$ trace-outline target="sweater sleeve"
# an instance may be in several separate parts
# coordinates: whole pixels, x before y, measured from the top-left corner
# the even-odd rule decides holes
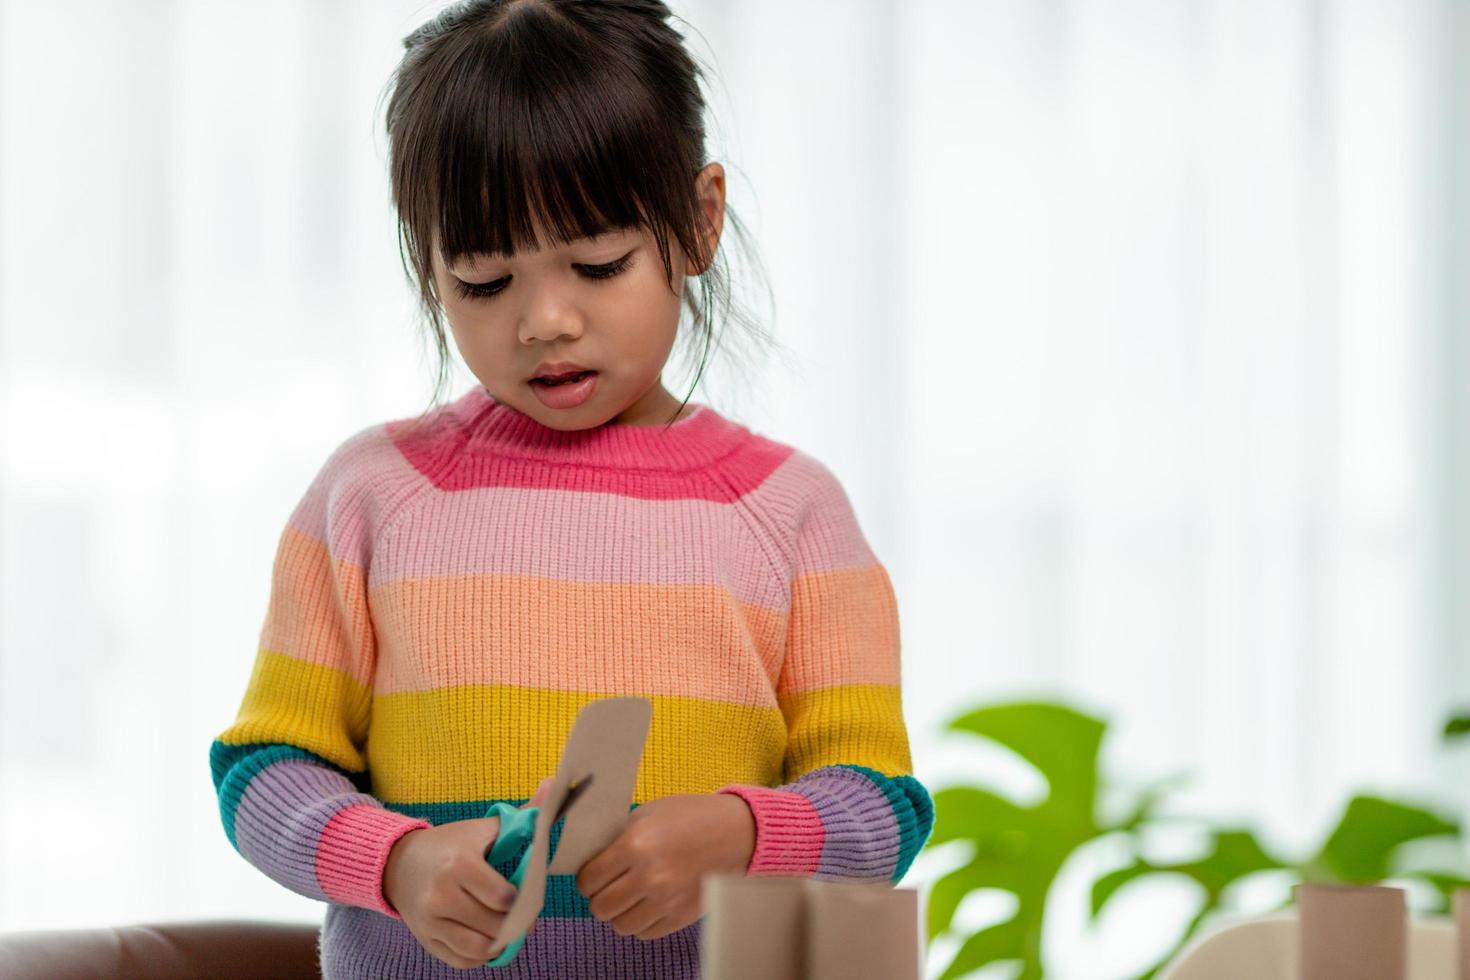
[[[364,590],[371,546],[370,481],[362,477],[367,446],[362,433],[343,443],[326,462],[291,515],[279,539],[273,565],[269,600],[251,673],[234,723],[215,738],[210,747],[210,764],[225,834],[238,853],[273,880],[309,898],[372,909],[400,919],[382,893],[382,875],[391,845],[408,831],[432,825],[389,810],[370,794],[365,748],[377,647]]]
[[[827,467],[805,456],[815,476],[815,490],[799,511],[786,648],[776,695],[789,732],[781,785],[773,787],[731,785],[717,791],[742,796],[754,815],[757,841],[746,875],[777,874],[899,883],[933,828],[933,806],[926,788],[913,777],[908,739],[901,708],[899,627],[895,594],[886,571],[871,552],[844,489]]]

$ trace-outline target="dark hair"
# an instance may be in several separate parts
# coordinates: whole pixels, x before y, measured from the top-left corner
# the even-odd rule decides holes
[[[397,211],[400,257],[411,286],[417,284],[421,313],[439,353],[439,370],[428,413],[439,401],[449,378],[449,354],[432,265],[436,244],[447,261],[474,252],[511,255],[536,243],[532,212],[556,243],[641,225],[652,230],[670,283],[673,275],[668,237],[671,232],[699,272],[702,300],[686,287],[685,303],[704,342],[698,370],[680,411],[697,386],[712,346],[719,346],[711,313],[718,300],[728,320],[733,307],[722,248],[706,256],[705,218],[695,193],[694,178],[705,164],[704,100],[698,86],[701,72],[666,19],[674,16],[662,0],[463,0],[450,5],[403,39],[405,54],[390,79],[392,90],[386,113],[392,198]],[[734,316],[757,342],[775,343],[756,321],[736,309]],[[750,239],[728,205],[725,216],[745,245]]]

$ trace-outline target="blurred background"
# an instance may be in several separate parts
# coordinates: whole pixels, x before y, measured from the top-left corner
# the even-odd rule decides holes
[[[900,600],[905,704],[917,775],[933,790],[968,780],[1035,795],[1035,775],[1003,752],[944,733],[947,720],[975,706],[1018,698],[1057,699],[1108,721],[1101,766],[1126,785],[1187,773],[1169,806],[1248,826],[1285,852],[1316,846],[1351,793],[1370,790],[1426,802],[1456,821],[1470,808],[1470,753],[1442,743],[1444,718],[1470,701],[1470,5],[1460,0],[679,0],[691,51],[709,69],[710,157],[726,163],[730,207],[751,227],[776,300],[770,327],[789,352],[742,380],[716,362],[693,398],[826,461],[842,479]],[[319,921],[323,910],[246,865],[226,841],[205,757],[212,737],[232,722],[253,663],[279,530],[323,459],[350,432],[424,407],[433,369],[397,255],[379,98],[407,34],[442,4],[396,0],[0,2],[0,930],[232,916]],[[1122,894],[1097,925],[1086,922],[1086,880],[1126,859],[1101,848],[1068,867],[1048,904],[1049,977],[1126,976],[1167,947],[1159,922],[1184,923],[1198,904],[1187,883],[1166,879]],[[1003,897],[976,893],[958,911],[967,930],[1003,913]],[[947,868],[942,849],[923,854],[904,883],[924,887]],[[931,948],[931,975],[955,949],[953,938]],[[458,364],[451,395],[476,383]]]

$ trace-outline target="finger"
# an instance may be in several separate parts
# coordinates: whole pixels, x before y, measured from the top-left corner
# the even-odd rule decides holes
[[[639,938],[649,941],[660,939],[682,928],[677,922],[666,916],[658,920],[638,933]]]
[[[588,906],[594,917],[606,921],[611,921],[630,910],[644,898],[631,887],[632,881],[628,876],[624,876],[610,884],[593,896]]]
[[[645,900],[640,900],[630,908],[613,918],[611,924],[615,932],[621,935],[638,935],[661,917],[659,910],[651,903]]]
[[[547,777],[542,779],[532,796],[525,806],[528,807],[540,807],[544,805],[553,777]]]
[[[432,954],[442,961],[457,969],[468,970],[482,965],[483,961],[472,961],[457,954],[439,938],[430,937],[427,942],[427,947]]]
[[[578,873],[576,877],[576,886],[585,897],[592,898],[628,870],[631,866],[631,860],[617,840],[598,855],[587,862]]]
[[[517,888],[487,863],[482,863],[465,876],[460,879],[461,887],[471,900],[485,909],[503,913],[509,911],[518,893]]]
[[[490,958],[489,952],[494,943],[494,935],[488,935],[454,920],[441,918],[434,923],[434,930],[439,940],[457,956],[475,966],[481,965]]]
[[[476,933],[493,938],[502,930],[506,914],[485,909],[476,902],[466,897],[463,904],[457,904],[447,913],[438,917],[439,921],[447,922]]]

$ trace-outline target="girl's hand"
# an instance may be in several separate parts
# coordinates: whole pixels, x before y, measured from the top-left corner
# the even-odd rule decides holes
[[[484,857],[500,832],[498,816],[450,822],[430,828],[411,831],[393,844],[383,874],[383,893],[422,946],[435,957],[458,969],[480,968],[490,959],[490,950],[517,893],[516,887],[493,869]],[[522,808],[540,805],[551,778],[542,781],[533,797]]]
[[[745,873],[754,848],[756,823],[746,802],[733,794],[687,794],[654,799],[634,809],[621,835],[601,853],[586,863],[576,877],[577,889],[589,899],[592,916],[611,923],[615,932],[652,941],[690,925],[701,917],[700,886],[702,875],[715,872]]]

